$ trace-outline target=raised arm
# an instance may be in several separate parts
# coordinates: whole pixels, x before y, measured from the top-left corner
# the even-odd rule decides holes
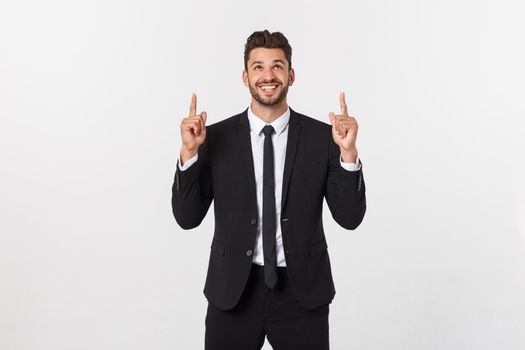
[[[334,219],[338,224],[347,229],[355,229],[362,222],[366,209],[365,185],[363,176],[361,163],[359,159],[359,170],[355,171],[349,171],[344,169],[341,165],[341,161],[348,163],[354,163],[358,160],[357,155],[356,141],[358,125],[356,120],[349,115],[344,93],[341,91],[340,98],[341,115],[336,115],[332,112],[328,115],[332,124],[332,139],[329,145],[329,168],[327,180],[325,196],[330,210]]]
[[[196,110],[197,98],[193,93],[189,111],[189,116],[182,119],[181,126],[182,145],[172,188],[172,208],[175,219],[181,228],[186,229],[190,229],[196,227],[201,223],[207,212],[213,198],[213,193],[210,168],[207,132],[205,123],[207,116],[205,111],[197,115]],[[180,170],[179,166],[197,155],[197,161],[184,171]]]

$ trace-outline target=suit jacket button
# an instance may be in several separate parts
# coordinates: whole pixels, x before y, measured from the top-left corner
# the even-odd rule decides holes
[[[257,220],[258,219],[252,218],[250,222],[252,225],[255,224],[256,224]]]
[[[251,256],[253,254],[252,250],[247,250],[246,253],[247,256]]]

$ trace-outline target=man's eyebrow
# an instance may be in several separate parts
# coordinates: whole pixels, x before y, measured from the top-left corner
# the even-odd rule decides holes
[[[284,65],[285,64],[283,60],[279,59],[275,59],[271,62],[274,63],[280,63]],[[263,64],[263,61],[255,61],[251,63],[251,67],[252,66],[256,64]]]

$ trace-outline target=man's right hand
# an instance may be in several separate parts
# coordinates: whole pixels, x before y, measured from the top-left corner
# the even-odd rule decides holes
[[[192,98],[189,110],[189,116],[184,118],[181,123],[182,146],[180,155],[181,161],[181,165],[191,158],[197,153],[200,146],[204,143],[206,136],[206,126],[205,126],[207,115],[204,111],[200,114],[196,114],[196,109],[197,99],[195,94],[192,94]]]

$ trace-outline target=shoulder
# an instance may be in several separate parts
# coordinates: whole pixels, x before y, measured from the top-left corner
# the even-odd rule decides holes
[[[324,131],[331,130],[331,125],[324,122],[320,120],[306,115],[295,111],[291,108],[291,121],[292,123],[294,118],[302,127],[319,131]]]
[[[207,129],[211,130],[215,133],[219,133],[228,131],[235,130],[234,126],[235,126],[242,122],[244,117],[245,119],[246,117],[247,110],[222,120],[206,126]]]

